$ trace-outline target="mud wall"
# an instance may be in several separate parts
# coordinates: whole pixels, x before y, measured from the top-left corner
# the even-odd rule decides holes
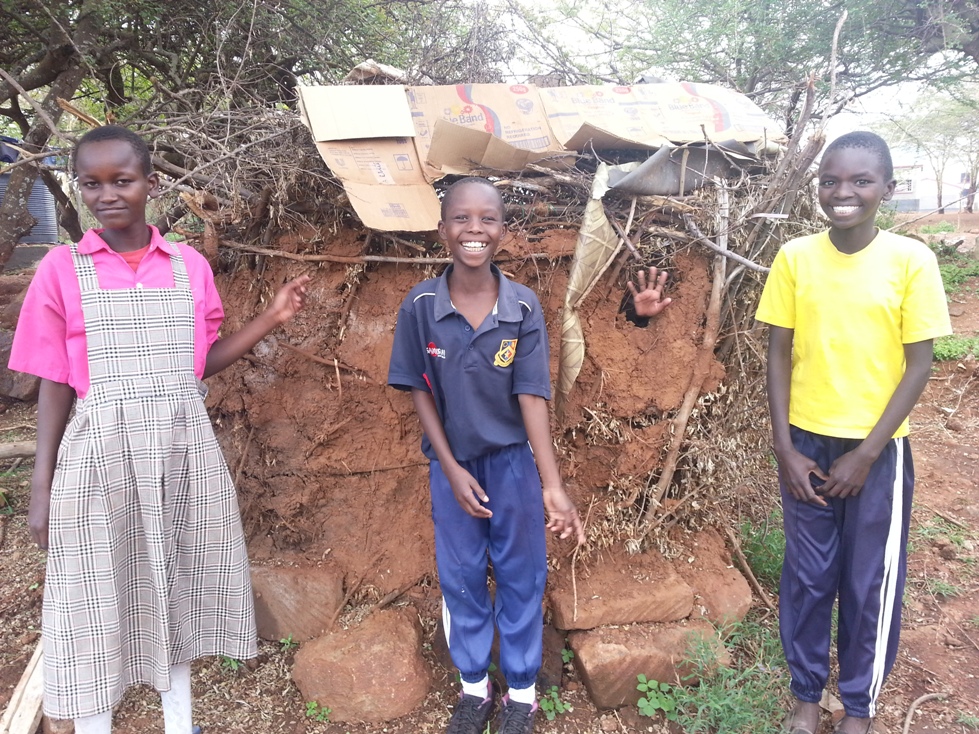
[[[279,283],[306,271],[312,276],[307,310],[258,345],[251,356],[210,381],[209,409],[240,493],[243,517],[253,560],[333,565],[351,583],[373,587],[382,595],[434,574],[434,544],[427,485],[427,463],[420,451],[420,429],[408,395],[384,386],[397,311],[404,294],[418,281],[438,273],[428,268],[402,264],[343,265],[262,258],[237,262],[235,270],[217,277],[226,312],[226,328],[234,329],[261,309]],[[674,302],[649,328],[638,328],[618,313],[628,268],[612,267],[580,308],[589,353],[560,425],[554,425],[564,476],[583,516],[594,507],[593,522],[599,522],[602,507],[629,494],[628,484],[643,481],[659,464],[668,432],[665,417],[680,405],[701,335],[710,285],[707,259],[694,250],[676,254],[669,289]],[[559,316],[576,236],[574,230],[553,230],[538,236],[510,235],[495,260],[508,275],[536,290],[544,307],[550,332],[552,379],[556,375],[559,346]],[[361,255],[365,233],[343,229],[337,234],[309,232],[280,246],[302,251],[305,239],[326,238],[331,255]],[[712,383],[718,383],[723,369],[715,364]]]

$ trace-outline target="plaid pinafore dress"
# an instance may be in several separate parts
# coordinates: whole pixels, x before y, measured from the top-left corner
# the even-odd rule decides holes
[[[91,383],[88,393],[80,400],[60,446],[51,499],[48,558],[43,608],[44,671],[44,711],[53,718],[77,718],[107,711],[120,701],[127,686],[140,682],[169,691],[169,667],[211,654],[245,659],[256,655],[255,624],[248,563],[235,490],[203,403],[203,387],[194,374],[194,301],[182,256],[171,255],[175,288],[100,290],[92,258],[70,246],[81,290]]]

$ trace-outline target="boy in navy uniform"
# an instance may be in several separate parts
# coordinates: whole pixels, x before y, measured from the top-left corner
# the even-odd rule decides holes
[[[585,541],[581,521],[561,482],[552,442],[547,401],[550,397],[549,348],[541,306],[532,290],[508,280],[490,261],[506,231],[502,198],[488,179],[465,178],[452,185],[443,198],[439,234],[451,252],[454,263],[439,277],[422,282],[407,295],[399,311],[388,379],[390,386],[410,391],[424,433],[421,451],[430,459],[430,482],[438,569],[443,599],[443,624],[452,660],[461,673],[462,691],[446,732],[450,734],[483,734],[493,706],[493,691],[488,675],[495,622],[500,634],[500,665],[508,686],[494,730],[500,734],[531,733],[537,709],[535,683],[542,657],[542,602],[546,576],[545,526],[562,537]],[[495,603],[489,596],[487,552],[492,561],[496,586]]]
[[[831,618],[834,601],[839,597],[839,692],[846,713],[836,726],[838,733],[861,734],[872,731],[877,698],[896,657],[906,565],[906,549],[914,475],[908,438],[908,416],[930,378],[933,338],[951,333],[942,282],[934,254],[921,242],[877,229],[874,218],[881,203],[890,199],[896,186],[887,143],[873,133],[857,132],[840,137],[827,148],[819,167],[818,200],[831,225],[828,231],[786,242],[775,258],[756,317],[769,324],[768,389],[775,451],[782,494],[786,548],[780,588],[780,630],[796,702],[784,725],[788,734],[812,734],[818,729],[821,695],[828,679]]]

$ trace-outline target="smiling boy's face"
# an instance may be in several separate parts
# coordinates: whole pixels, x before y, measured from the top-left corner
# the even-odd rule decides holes
[[[882,161],[875,151],[861,147],[832,149],[823,159],[819,167],[818,197],[821,208],[830,221],[832,227],[838,230],[850,230],[863,227],[873,229],[875,216],[882,202],[890,200],[896,184],[892,176],[888,179]]]
[[[488,265],[496,251],[506,230],[502,205],[498,192],[490,185],[482,183],[465,184],[453,191],[450,199],[445,205],[443,219],[439,224],[439,234],[448,247],[457,266],[476,268]]]

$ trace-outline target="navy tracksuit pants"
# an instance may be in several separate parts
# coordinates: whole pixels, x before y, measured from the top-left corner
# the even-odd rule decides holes
[[[848,715],[864,718],[875,715],[876,699],[897,655],[901,609],[906,572],[906,551],[914,477],[911,454],[907,438],[892,439],[872,467],[862,490],[854,498],[827,498],[827,508],[794,499],[782,485],[782,495],[786,549],[780,587],[780,635],[791,675],[791,692],[802,701],[818,702],[828,679],[832,607],[839,596],[838,635],[839,693]],[[839,456],[855,448],[861,441],[817,435],[793,426],[790,433],[796,449],[817,462],[825,473]]]
[[[430,480],[438,572],[443,596],[443,623],[451,657],[465,682],[479,682],[488,672],[494,633],[494,619],[500,635],[500,667],[509,687],[519,689],[534,685],[541,664],[543,625],[542,604],[547,571],[544,511],[540,478],[528,443],[505,447],[472,460],[459,462],[485,489],[493,516],[488,519],[470,517],[459,505],[437,460],[430,461]],[[496,587],[495,602],[490,597],[488,586],[488,557],[492,562]]]

